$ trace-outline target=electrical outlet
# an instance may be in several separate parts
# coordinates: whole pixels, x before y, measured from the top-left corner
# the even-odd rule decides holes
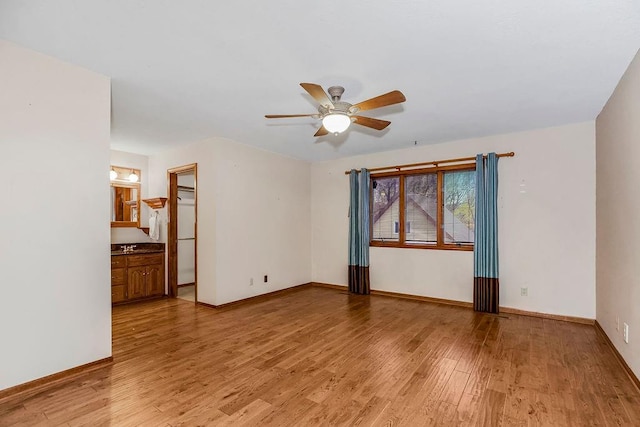
[[[528,288],[526,287],[521,287],[521,296],[528,296]]]
[[[625,342],[625,343],[629,343],[629,327],[627,323],[623,323],[623,338]]]
[[[264,275],[264,283],[267,283],[268,281],[268,276],[266,275]]]
[[[253,284],[253,278],[250,278],[250,280],[249,285],[252,286],[253,286],[254,282]]]
[[[616,323],[616,331],[617,331],[621,330],[618,328],[620,327],[619,316],[616,315],[615,321]]]

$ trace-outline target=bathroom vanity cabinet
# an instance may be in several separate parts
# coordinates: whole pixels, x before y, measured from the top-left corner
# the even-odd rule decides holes
[[[113,304],[128,302],[163,296],[165,292],[164,267],[164,244],[162,250],[142,249],[127,253],[112,250],[111,263],[111,280],[112,300]]]

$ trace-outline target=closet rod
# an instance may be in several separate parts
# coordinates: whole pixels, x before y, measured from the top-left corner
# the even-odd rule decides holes
[[[452,159],[435,161],[418,163],[399,165],[395,166],[381,167],[368,169],[370,172],[374,172],[387,170],[392,171],[390,170],[400,171],[401,169],[418,167],[421,166],[437,166],[448,163],[457,163],[462,162],[475,161],[476,157],[468,157]],[[497,154],[497,157],[511,157],[515,156],[515,152],[509,152]],[[345,175],[349,175],[350,171],[345,171]],[[357,174],[361,171],[356,170]],[[483,157],[486,158],[486,155]]]

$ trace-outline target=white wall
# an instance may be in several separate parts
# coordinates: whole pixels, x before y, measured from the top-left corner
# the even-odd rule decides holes
[[[640,201],[638,186],[640,177],[640,52],[633,61],[596,121],[597,207],[597,258],[596,268],[597,306],[597,320],[636,375],[640,377],[640,221],[638,216]],[[630,339],[628,344],[621,338],[624,321],[630,326]],[[616,330],[616,316],[620,322],[620,329]]]
[[[595,318],[595,145],[594,122],[452,142],[341,159],[312,165],[312,281],[343,285],[347,282],[348,217],[349,191],[346,170],[473,156],[478,153],[516,151],[516,157],[499,159],[499,230],[501,306],[538,312],[591,318]],[[372,247],[370,251],[371,289],[472,302],[473,252]],[[528,287],[528,297],[520,296],[520,287]]]
[[[197,213],[198,301],[218,305],[309,282],[311,277],[310,264],[311,255],[310,176],[309,163],[268,152],[221,138],[214,138],[165,152],[150,158],[151,191],[166,191],[166,169],[198,162],[197,181]],[[262,279],[267,274],[270,280],[265,284]],[[249,285],[251,277],[255,280],[253,286]]]
[[[0,301],[1,348],[0,353],[0,389],[6,388],[111,356],[111,310],[109,262],[109,185],[110,83],[108,78],[0,40],[0,169],[2,173],[2,207],[0,211],[0,286],[2,290]]]
[[[213,148],[206,140],[170,150],[149,157],[149,192],[156,197],[168,197],[167,190],[167,169],[194,163],[198,164],[197,178],[198,220],[198,242],[197,246],[198,268],[198,300],[214,305],[216,300],[215,277],[216,270],[215,265],[216,254],[215,237],[215,206],[214,202],[215,186],[215,174]],[[168,204],[160,211],[162,219],[162,226],[160,230],[160,241],[167,243],[167,223]],[[168,268],[164,270],[168,272]]]
[[[115,150],[110,150],[111,165],[130,168],[140,169],[141,200],[144,199],[157,196],[150,196],[148,189],[149,188],[148,165],[149,161],[148,156]],[[111,243],[132,243],[153,242],[148,235],[138,228],[126,227],[115,227],[111,229]],[[148,227],[150,210],[146,203],[141,203],[140,218],[140,227]],[[162,194],[167,193],[165,188]]]

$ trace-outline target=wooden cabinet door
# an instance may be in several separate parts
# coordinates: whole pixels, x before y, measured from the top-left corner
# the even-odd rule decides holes
[[[147,291],[147,295],[150,296],[164,295],[164,269],[162,264],[148,266],[146,271]]]
[[[112,303],[116,303],[121,302],[126,300],[126,286],[124,285],[116,285],[118,286],[113,286],[111,287],[112,295]]]
[[[117,269],[112,268],[111,271],[111,285],[113,286],[122,285],[126,285],[126,269],[124,268],[115,268]]]
[[[147,296],[146,285],[146,267],[141,266],[139,267],[129,267],[127,271],[128,271],[128,299],[141,298]]]

